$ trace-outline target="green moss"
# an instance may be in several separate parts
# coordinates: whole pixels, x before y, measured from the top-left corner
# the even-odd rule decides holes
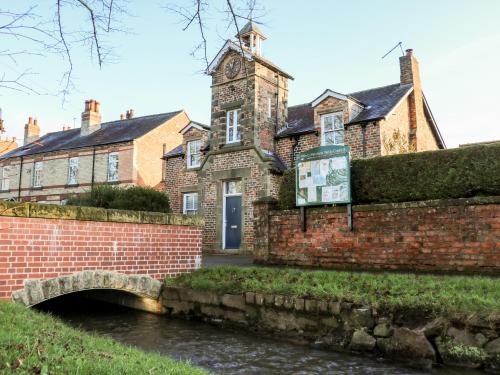
[[[26,217],[28,217],[29,213],[29,203],[16,202],[12,202],[0,201],[0,216]]]
[[[78,212],[78,207],[70,207],[51,204],[30,204],[30,211],[29,216],[33,218],[38,218],[61,219],[76,219]]]
[[[76,219],[78,220],[101,221],[107,221],[107,210],[101,208],[89,207],[78,207],[77,215]]]
[[[169,358],[153,353],[147,353],[132,347],[126,346],[107,338],[85,333],[69,327],[48,315],[36,312],[23,306],[8,302],[0,302],[0,374],[69,374],[92,375],[129,375],[144,374],[197,375],[208,374],[204,370],[194,367],[187,363],[175,361]]]
[[[121,210],[108,209],[107,211],[107,215],[108,221],[120,222],[135,223],[140,223],[141,221],[141,211]]]
[[[492,316],[500,313],[500,279],[491,277],[467,276],[441,276],[398,273],[382,273],[331,271],[309,271],[285,268],[253,267],[228,267],[202,269],[190,274],[186,274],[174,279],[167,279],[166,283],[170,285],[228,293],[258,292],[303,297],[309,296],[326,299],[341,299],[361,304],[372,303],[389,310],[416,310],[435,314],[476,313]]]
[[[446,338],[442,343],[438,344],[439,351],[441,356],[446,362],[469,363],[483,363],[487,357],[487,353],[483,349],[478,347],[455,343],[450,338]]]
[[[480,145],[463,148],[396,155],[360,160],[353,160],[351,166],[353,204],[402,202],[438,199],[466,198],[477,196],[500,195],[500,143],[485,145]],[[295,169],[285,172],[279,193],[280,201],[278,207],[282,209],[295,208]]]

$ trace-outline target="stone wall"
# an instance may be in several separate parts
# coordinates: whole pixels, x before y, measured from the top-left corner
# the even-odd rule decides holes
[[[412,270],[433,271],[476,272],[500,274],[500,197],[479,197],[463,199],[425,201],[401,203],[353,206],[353,231],[348,230],[346,206],[327,208],[306,208],[306,230],[302,231],[299,210],[273,211],[273,204],[268,200],[256,202],[254,211],[256,232],[259,238],[255,246],[256,261],[269,264],[280,264],[328,268]]]
[[[429,315],[424,311],[416,312],[400,311],[386,311],[370,305],[356,305],[347,301],[332,299],[326,300],[249,292],[241,294],[226,294],[200,290],[166,287],[162,293],[162,303],[167,314],[171,316],[191,319],[197,318],[216,325],[233,325],[253,331],[296,342],[305,342],[324,349],[376,355],[407,363],[411,366],[428,369],[438,362],[446,364],[470,367],[483,367],[500,370],[500,320],[476,316],[465,318],[458,317],[446,319]]]
[[[14,291],[22,288],[25,280],[32,279],[47,279],[86,270],[101,270],[116,271],[128,274],[144,274],[160,280],[168,276],[174,276],[199,268],[201,261],[201,231],[202,220],[196,216],[190,216],[101,209],[84,207],[68,207],[52,205],[0,203],[0,299],[8,299]]]

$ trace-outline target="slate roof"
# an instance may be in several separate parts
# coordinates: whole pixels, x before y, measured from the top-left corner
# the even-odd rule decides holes
[[[390,85],[348,94],[347,96],[353,98],[366,108],[358,114],[358,116],[345,125],[355,124],[361,122],[374,121],[383,118],[392,110],[403,97],[409,93],[413,86],[410,84],[396,84]],[[311,102],[294,106],[288,108],[288,127],[277,135],[279,137],[284,137],[309,133],[314,131],[314,111]]]
[[[365,105],[365,109],[355,118],[348,123],[353,124],[361,122],[377,120],[385,117],[398,103],[405,95],[409,93],[413,86],[412,84],[398,84],[400,83],[391,85],[348,94],[353,97]]]
[[[242,35],[252,32],[254,32],[260,35],[265,38],[264,35],[255,22],[251,21],[248,21],[243,27],[235,37],[239,37],[237,36]]]
[[[184,155],[182,144],[176,147],[168,152],[164,154],[164,158],[168,158],[180,156]]]
[[[32,143],[23,146],[3,155],[0,155],[0,159],[30,155],[56,151],[73,149],[125,142],[131,141],[140,137],[154,129],[172,118],[183,111],[181,110],[172,112],[114,121],[101,124],[101,129],[86,136],[80,136],[80,128],[48,133]]]

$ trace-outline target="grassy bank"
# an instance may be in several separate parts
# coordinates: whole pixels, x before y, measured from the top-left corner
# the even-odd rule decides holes
[[[173,374],[177,375],[186,374],[207,374],[204,370],[155,354],[143,352],[137,349],[119,344],[108,338],[94,336],[69,327],[48,315],[37,312],[9,302],[0,302],[0,374],[40,374],[44,375],[67,374],[95,375],[102,374],[132,375],[143,374]]]
[[[485,277],[461,276],[440,276],[390,273],[372,273],[333,271],[306,271],[300,270],[252,267],[216,267],[201,270],[172,279],[167,279],[166,284],[228,293],[257,292],[305,297],[334,298],[359,303],[375,303],[385,309],[424,309],[438,314],[445,313],[473,313],[500,314],[500,279]]]

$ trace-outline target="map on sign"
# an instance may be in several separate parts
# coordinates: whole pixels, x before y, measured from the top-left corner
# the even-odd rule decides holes
[[[300,154],[297,159],[296,185],[296,206],[302,206],[341,203],[350,203],[351,199],[350,178],[349,147],[345,146],[322,146]]]

